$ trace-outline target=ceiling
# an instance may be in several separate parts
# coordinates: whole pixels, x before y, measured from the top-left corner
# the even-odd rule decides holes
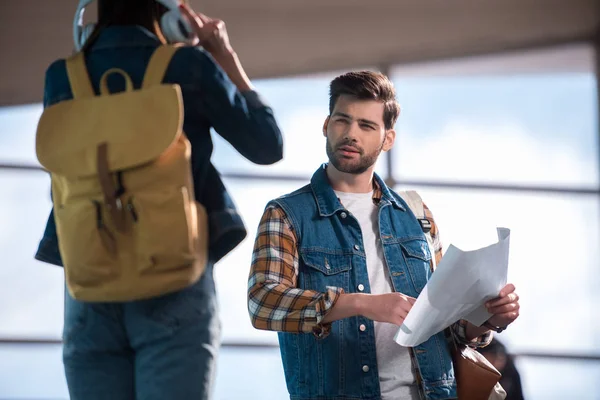
[[[375,67],[392,64],[410,64],[475,55],[554,46],[597,39],[600,26],[600,0],[312,0],[191,0],[194,9],[226,21],[232,43],[251,79],[363,67]],[[44,70],[55,59],[69,55],[72,50],[72,22],[77,0],[0,0],[0,55],[0,106],[37,102],[42,98]],[[590,53],[576,52],[581,58],[574,53],[553,58],[553,69],[577,69],[590,61]]]

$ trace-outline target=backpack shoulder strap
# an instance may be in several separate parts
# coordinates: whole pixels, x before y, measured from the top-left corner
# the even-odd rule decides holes
[[[142,88],[147,88],[151,86],[160,84],[164,78],[165,73],[173,56],[181,44],[171,44],[167,45],[162,45],[157,48],[152,55],[149,62],[143,79]]]
[[[95,95],[85,63],[84,54],[83,52],[79,52],[74,55],[66,59],[66,66],[68,78],[70,83],[73,96],[74,99],[96,96]]]
[[[415,191],[412,190],[408,191],[404,191],[398,193],[402,198],[408,205],[411,210],[415,215],[416,218],[420,220],[425,218],[425,214],[423,202],[421,196]]]

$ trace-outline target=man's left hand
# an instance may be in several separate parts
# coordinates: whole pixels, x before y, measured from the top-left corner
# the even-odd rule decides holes
[[[491,300],[486,303],[486,307],[489,313],[493,315],[488,321],[491,325],[504,328],[513,322],[518,318],[520,305],[519,304],[519,297],[515,291],[515,286],[512,284],[507,284],[500,292],[499,296],[495,299]]]

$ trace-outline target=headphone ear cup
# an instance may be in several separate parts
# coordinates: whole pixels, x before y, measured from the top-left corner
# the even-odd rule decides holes
[[[91,23],[84,26],[81,32],[79,44],[78,49],[81,49],[92,34],[95,28],[95,24]]]
[[[194,40],[189,24],[185,21],[184,21],[180,12],[174,10],[170,10],[163,15],[161,19],[161,28],[166,39],[170,42],[178,42],[192,44]]]

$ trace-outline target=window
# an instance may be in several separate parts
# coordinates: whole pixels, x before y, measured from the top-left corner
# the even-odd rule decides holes
[[[600,201],[597,78],[594,74],[593,50],[588,46],[571,46],[546,50],[393,68],[392,74],[403,110],[397,125],[397,143],[392,152],[392,177],[400,190],[417,189],[431,209],[439,225],[445,248],[451,243],[466,251],[497,241],[495,227],[511,228],[511,240],[508,279],[516,285],[521,298],[521,317],[499,337],[512,353],[547,354],[545,358],[517,357],[526,398],[591,398],[600,363],[576,358],[565,360],[552,355],[561,354],[574,356],[600,354],[600,324],[596,311],[600,298],[596,289],[599,285]],[[573,385],[574,375],[583,385]],[[563,377],[549,381],[548,376]]]
[[[223,325],[223,342],[248,343],[262,343],[277,344],[277,338],[275,332],[261,331],[257,330],[252,327],[247,309],[247,285],[255,237],[258,225],[263,212],[268,201],[298,188],[305,183],[278,181],[257,181],[237,179],[228,179],[224,182],[234,198],[245,223],[248,234],[242,243],[215,266],[215,273],[216,285],[221,307],[221,317]]]
[[[217,134],[213,133],[215,145],[212,161],[225,178],[225,183],[245,222],[248,234],[244,242],[215,266],[215,276],[220,303],[224,343],[278,343],[273,332],[258,331],[251,326],[246,303],[247,283],[253,244],[259,220],[268,201],[307,184],[314,172],[327,158],[325,152],[325,139],[322,134],[323,123],[328,114],[328,83],[338,74],[327,74],[259,81],[255,83],[257,89],[272,107],[283,132],[285,159],[273,166],[258,166],[247,161]],[[7,237],[0,244],[1,254],[7,253],[9,267],[4,272],[8,290],[0,291],[0,300],[13,306],[0,310],[0,318],[9,322],[0,326],[0,336],[50,338],[57,339],[61,336],[63,309],[63,269],[36,261],[33,257],[51,207],[49,193],[49,177],[42,172],[10,171],[0,169],[0,184],[4,188],[0,196],[0,216],[3,212],[11,217],[8,224],[0,225],[0,237]],[[35,152],[35,131],[42,107],[38,104],[0,109],[0,163],[37,164]],[[386,178],[385,160],[379,159],[378,172]],[[30,218],[26,224],[19,219],[18,215]],[[239,173],[248,177],[239,179]]]
[[[22,337],[59,339],[61,334],[63,315],[63,269],[39,262],[33,258],[42,235],[51,205],[50,200],[50,182],[48,176],[41,172],[0,170],[0,254],[2,258],[0,301],[3,305],[0,309],[0,337]]]
[[[402,108],[390,167],[385,158],[378,161],[377,172],[400,189],[417,188],[436,216],[445,246],[452,243],[465,250],[496,241],[494,228],[501,225],[511,229],[509,280],[515,282],[521,295],[522,317],[500,337],[513,353],[534,353],[599,354],[600,321],[597,317],[600,249],[600,197],[597,84],[593,69],[593,51],[587,46],[573,46],[541,51],[392,68],[391,73]],[[284,160],[273,166],[253,166],[216,134],[212,160],[222,174],[226,184],[245,221],[248,233],[243,243],[216,266],[215,273],[221,306],[224,343],[276,344],[275,333],[258,331],[251,327],[246,306],[247,280],[256,228],[267,201],[304,185],[322,162],[326,161],[322,124],[328,113],[328,82],[338,74],[328,73],[319,75],[258,81],[256,87],[272,106],[284,135]],[[0,251],[3,261],[0,303],[8,306],[0,307],[0,337],[60,339],[63,308],[63,270],[35,261],[33,257],[50,209],[49,178],[42,172],[0,169]],[[525,357],[517,357],[527,398],[582,398],[593,391],[599,362]],[[41,105],[0,108],[0,165],[13,163],[36,165],[34,132],[41,112]],[[573,380],[578,380],[579,393],[572,392]],[[234,355],[223,352],[231,364]]]
[[[509,261],[509,281],[515,284],[521,297],[522,316],[499,337],[513,352],[563,352],[581,354],[600,351],[600,342],[596,341],[600,333],[600,326],[597,322],[595,305],[600,303],[598,268],[600,235],[600,198],[596,195],[519,193],[485,190],[422,188],[416,188],[434,215],[439,227],[444,249],[451,243],[463,250],[470,250],[497,242],[496,227],[507,227],[511,229]],[[577,339],[573,340],[573,329],[556,329],[558,314],[561,327],[577,327]]]
[[[591,48],[578,48],[548,51],[509,57],[507,71],[503,70],[505,60],[501,56],[442,64],[437,74],[434,66],[425,67],[420,75],[415,73],[419,68],[393,70],[393,76],[402,108],[397,127],[399,139],[394,160],[394,174],[397,179],[452,182],[463,182],[582,188],[597,188],[599,183],[596,81],[593,71]],[[531,68],[544,66],[555,61],[566,50],[569,56],[579,60],[582,66],[574,71],[531,73]]]
[[[35,150],[35,134],[38,121],[43,109],[41,104],[33,104],[29,105],[5,107],[0,107],[0,164],[6,163],[33,164],[38,165]]]
[[[295,176],[310,178],[320,164],[327,161],[325,149],[325,139],[323,135],[323,124],[329,113],[329,82],[339,74],[333,73],[290,78],[261,80],[255,83],[256,88],[268,104],[272,107],[284,137],[284,159],[273,166],[261,166],[253,164],[242,157],[223,139],[217,134],[213,134],[215,148],[212,159],[218,170],[225,174],[230,173],[247,173],[264,175]],[[384,152],[377,165],[377,171],[382,177],[386,178],[385,158]]]

